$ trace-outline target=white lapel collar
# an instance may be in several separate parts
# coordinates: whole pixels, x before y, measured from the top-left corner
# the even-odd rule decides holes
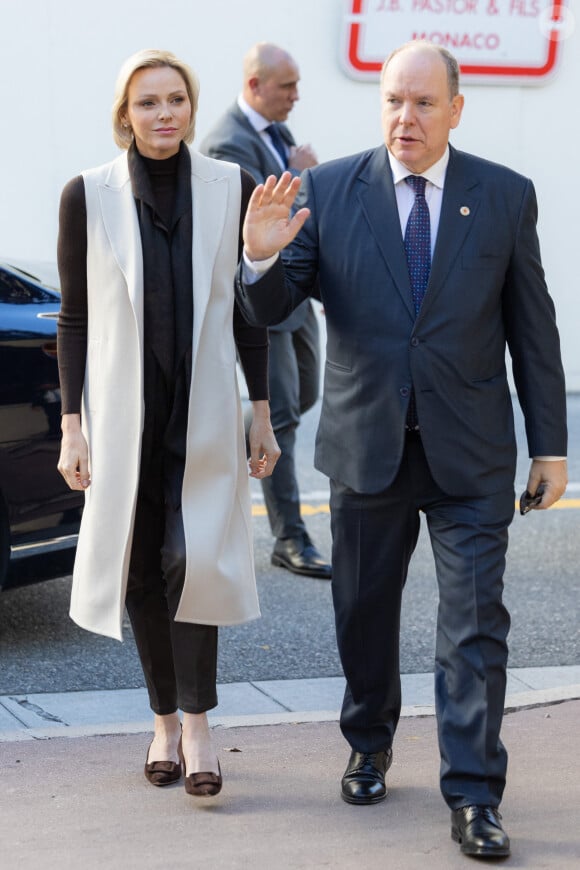
[[[227,206],[228,190],[227,176],[219,172],[219,165],[191,151],[192,171],[193,240],[192,253],[192,264],[194,307],[193,354],[192,366],[194,367],[205,314],[210,296],[215,262],[222,236]]]
[[[219,164],[191,151],[193,224],[192,264],[194,305],[193,362],[194,366],[205,314],[210,297],[213,273],[226,217],[229,187],[227,174],[219,172]],[[125,279],[141,336],[143,324],[143,263],[141,239],[138,218],[131,187],[126,154],[122,154],[112,163],[104,182],[99,184],[98,191],[106,232],[116,261]]]
[[[130,298],[142,333],[143,261],[141,239],[138,218],[129,176],[127,154],[123,153],[111,164],[109,172],[103,184],[99,185],[98,192],[106,231],[114,256],[126,282]]]

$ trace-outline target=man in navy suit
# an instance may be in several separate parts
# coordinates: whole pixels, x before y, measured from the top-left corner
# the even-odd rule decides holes
[[[382,117],[385,146],[305,171],[294,217],[289,214],[299,184],[288,176],[256,189],[245,221],[245,266],[237,292],[248,318],[261,323],[276,322],[306,298],[317,279],[326,314],[328,338],[323,404],[316,448],[316,466],[330,477],[333,542],[333,592],[338,644],[347,684],[341,716],[341,730],[353,750],[342,781],[342,798],[354,804],[376,803],[386,797],[385,774],[392,762],[392,744],[400,712],[399,625],[402,592],[419,529],[419,511],[425,514],[435,561],[439,595],[435,660],[435,689],[443,796],[451,810],[451,833],[465,854],[483,858],[508,856],[511,847],[497,812],[505,786],[507,758],[500,736],[505,694],[509,616],[501,599],[509,526],[513,516],[516,443],[504,354],[508,347],[532,459],[527,488],[541,511],[551,506],[565,491],[567,439],[564,380],[553,304],[546,287],[536,231],[537,206],[532,181],[504,167],[461,152],[448,145],[449,131],[458,125],[463,107],[457,62],[446,50],[422,41],[404,45],[386,59],[381,80]],[[275,253],[290,242],[281,262]]]
[[[270,329],[269,377],[271,420],[282,453],[274,474],[262,486],[271,529],[275,539],[272,563],[298,574],[330,579],[331,568],[312,543],[302,519],[294,456],[296,432],[302,414],[312,408],[318,399],[320,372],[320,350],[318,324],[311,302],[303,301],[285,321]],[[293,58],[283,49],[270,43],[257,43],[245,55],[243,69],[243,89],[236,102],[216,123],[201,143],[200,150],[208,156],[237,163],[261,184],[270,174],[279,177],[286,168],[295,176],[317,164],[316,156],[310,144],[297,145],[285,122],[298,98],[299,70]]]

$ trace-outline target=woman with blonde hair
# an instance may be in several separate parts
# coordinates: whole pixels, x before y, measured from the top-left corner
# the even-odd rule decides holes
[[[190,68],[168,51],[146,50],[129,57],[119,73],[113,110],[114,139],[124,152],[110,163],[86,171],[66,184],[61,198],[58,255],[62,300],[58,337],[63,435],[59,469],[70,487],[87,493],[72,580],[71,617],[83,628],[121,640],[124,605],[128,611],[154,715],[154,734],[145,763],[145,776],[152,785],[165,786],[184,776],[187,793],[202,796],[218,794],[223,779],[205,713],[216,705],[217,626],[242,622],[259,616],[253,562],[249,486],[242,417],[236,379],[236,350],[244,370],[254,411],[250,437],[250,476],[260,478],[271,474],[279,452],[270,424],[267,388],[267,331],[247,326],[234,302],[234,275],[241,252],[241,224],[254,183],[238,166],[209,159],[186,147],[193,139],[199,87]]]

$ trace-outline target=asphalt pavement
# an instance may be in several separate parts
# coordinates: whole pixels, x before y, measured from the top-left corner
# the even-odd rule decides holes
[[[19,693],[45,693],[142,688],[143,680],[129,625],[125,625],[125,644],[80,630],[68,617],[71,559],[65,552],[18,564],[20,580],[37,580],[42,572],[52,572],[53,579],[0,593],[0,695]],[[513,517],[505,582],[505,600],[513,619],[510,635],[510,665],[515,668],[571,666],[580,664],[580,627],[578,617],[578,565],[580,558],[580,395],[569,396],[570,448],[568,492],[557,509]],[[329,582],[297,577],[269,564],[272,544],[259,485],[253,481],[255,553],[262,618],[243,626],[224,628],[220,633],[218,676],[219,683],[339,677],[341,672],[335,641]],[[401,665],[404,674],[422,674],[433,670],[437,594],[433,563],[427,532],[423,525],[404,595],[402,618]],[[298,437],[298,466],[306,523],[311,534],[325,556],[330,556],[330,540],[327,480],[312,466],[314,437],[319,406],[303,418]],[[523,424],[518,414],[517,427],[520,446],[516,492],[524,489],[529,462],[523,443]]]

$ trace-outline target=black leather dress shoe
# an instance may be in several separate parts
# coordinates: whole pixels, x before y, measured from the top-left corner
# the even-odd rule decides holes
[[[392,763],[392,749],[375,753],[363,753],[353,750],[350,757],[349,762],[341,783],[341,796],[346,802],[354,804],[371,804],[381,802],[386,796],[385,775]]]
[[[326,562],[306,534],[303,538],[277,539],[274,548],[271,558],[271,563],[275,566],[285,568],[295,574],[314,577],[321,579],[331,579],[331,565]]]
[[[510,855],[510,841],[501,824],[501,816],[496,808],[488,806],[469,805],[451,812],[451,836],[454,841],[459,843],[461,852],[470,856],[484,858],[502,858]]]

